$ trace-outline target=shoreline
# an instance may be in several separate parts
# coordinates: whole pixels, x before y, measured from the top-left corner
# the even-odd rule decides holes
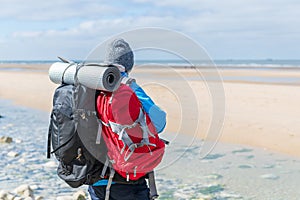
[[[235,81],[225,80],[224,85],[226,101],[226,112],[223,130],[220,140],[222,142],[234,144],[242,144],[264,148],[273,151],[299,157],[300,153],[298,146],[300,142],[300,112],[296,109],[300,98],[299,89],[300,83],[286,84],[275,83],[267,84],[264,82],[251,83],[238,80]],[[10,100],[15,104],[44,111],[50,113],[52,100],[52,96],[57,85],[51,82],[48,77],[47,69],[51,66],[47,64],[26,66],[14,65],[8,66],[13,68],[17,67],[25,69],[19,71],[1,70],[2,63],[0,66],[0,80],[2,80],[0,87],[0,98]],[[174,132],[178,131],[180,111],[177,104],[171,104],[169,100],[173,98],[172,94],[163,88],[146,85],[144,89],[162,108],[166,110],[169,116],[168,120],[167,131]],[[211,116],[209,92],[205,86],[201,81],[190,79],[189,83],[196,93],[196,97],[199,101],[199,110],[201,115],[200,122],[199,137],[203,137],[203,133],[207,132]],[[236,77],[250,76],[271,77],[300,78],[300,70],[291,71],[271,70],[237,70],[227,69],[225,70],[220,70],[220,74],[225,77],[235,76]],[[146,79],[153,80],[159,77],[165,77],[168,73],[162,70],[158,71],[154,69],[141,69],[133,73],[141,84],[147,83]],[[191,69],[176,69],[176,72],[188,78],[196,75]],[[179,85],[175,78],[169,77],[168,82],[169,86],[173,87],[173,91],[180,91]],[[187,121],[194,119],[191,117],[187,117]],[[192,129],[189,133],[184,133],[190,135],[193,131]],[[188,127],[190,122],[186,122]]]
[[[274,71],[278,70],[283,71],[300,71],[300,64],[296,65],[285,65],[279,64],[281,65],[263,64],[265,65],[259,64],[217,64],[212,62],[211,64],[194,64],[196,65],[190,64],[164,63],[147,63],[135,64],[134,68],[152,69],[158,69],[162,67],[165,67],[179,69],[198,69],[203,70],[208,69],[217,69],[222,71],[225,70],[249,70]],[[58,60],[56,60],[52,62],[45,62],[29,63],[31,62],[17,63],[12,62],[4,63],[0,63],[0,70],[10,69],[29,70],[27,69],[47,71],[52,64],[56,62],[61,62]]]

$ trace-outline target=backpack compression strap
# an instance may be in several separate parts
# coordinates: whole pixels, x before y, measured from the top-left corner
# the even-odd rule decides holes
[[[113,176],[114,178],[115,170],[112,168],[109,169],[111,170],[110,173],[108,181],[106,188],[105,200],[109,200],[110,192],[110,188],[112,184]]]
[[[154,144],[150,143],[149,138],[149,136],[154,137],[156,137],[151,132],[148,127],[146,123],[146,116],[143,111],[141,108],[138,119],[132,124],[130,125],[123,125],[113,122],[109,121],[109,126],[114,133],[118,134],[118,139],[123,141],[124,145],[123,150],[122,148],[121,153],[122,155],[127,145],[128,149],[125,154],[124,156],[124,160],[127,161],[133,153],[136,148],[141,147],[145,145],[150,146],[157,146]],[[133,128],[139,124],[141,128],[143,133],[143,138],[141,142],[139,143],[134,143],[129,136],[126,131],[126,129],[130,129]],[[130,151],[129,155],[128,151]]]
[[[155,180],[154,171],[152,171],[148,173],[148,178],[150,193],[150,200],[153,200],[159,197],[159,194],[158,196]]]

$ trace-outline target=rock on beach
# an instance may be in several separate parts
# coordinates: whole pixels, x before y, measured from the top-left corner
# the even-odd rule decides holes
[[[34,198],[34,193],[30,186],[28,185],[21,185],[15,189],[14,192],[14,193],[23,197],[29,197]]]
[[[12,143],[13,139],[11,137],[7,136],[2,136],[0,139],[0,143]]]

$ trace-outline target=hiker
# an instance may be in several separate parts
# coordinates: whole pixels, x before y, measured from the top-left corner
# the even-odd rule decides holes
[[[149,188],[145,179],[145,177],[141,177],[141,178],[133,182],[127,181],[121,182],[113,182],[107,187],[108,184],[110,184],[108,179],[103,179],[89,186],[88,190],[90,194],[92,200],[105,200],[107,188],[109,188],[109,200],[145,200],[150,199],[149,194]],[[106,52],[105,62],[111,64],[119,66],[121,74],[124,79],[128,78],[128,75],[132,69],[134,64],[134,56],[132,51],[128,43],[122,39],[117,39],[112,42],[109,45]],[[166,113],[159,108],[144,91],[135,81],[131,81],[128,85],[136,95],[138,99],[141,104],[143,111],[145,111],[151,120],[155,128],[157,133],[162,132],[165,127],[166,123]],[[98,114],[101,107],[100,103],[97,100],[96,105]],[[130,107],[127,109],[131,109]]]

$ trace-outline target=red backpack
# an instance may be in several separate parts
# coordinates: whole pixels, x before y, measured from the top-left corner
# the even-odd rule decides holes
[[[97,110],[98,116],[103,125],[102,128],[102,136],[106,144],[108,151],[107,155],[111,165],[114,170],[128,181],[131,180],[137,180],[153,170],[161,161],[164,154],[165,144],[159,137],[157,132],[147,113],[143,109],[141,104],[138,98],[132,89],[127,84],[122,84],[114,93],[101,91],[97,97]]]

